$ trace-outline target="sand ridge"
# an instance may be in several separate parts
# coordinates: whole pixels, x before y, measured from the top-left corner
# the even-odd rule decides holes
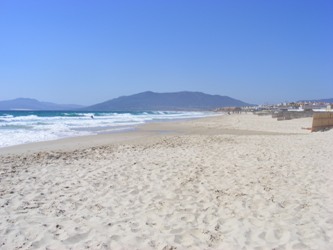
[[[227,249],[331,249],[333,245],[333,200],[330,195],[333,190],[332,150],[333,131],[310,133],[300,128],[309,126],[310,120],[306,119],[278,122],[270,118],[250,115],[232,115],[175,123],[152,124],[142,128],[141,133],[147,133],[136,140],[106,144],[97,143],[89,147],[58,149],[45,151],[41,148],[32,152],[15,154],[15,150],[0,156],[1,189],[0,194],[0,248],[5,249]],[[170,130],[170,133],[158,135],[153,131]]]

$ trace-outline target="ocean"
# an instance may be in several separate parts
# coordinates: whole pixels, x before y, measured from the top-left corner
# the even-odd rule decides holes
[[[170,111],[150,112],[87,112],[65,111],[0,111],[0,148],[4,147],[41,141],[55,140],[61,138],[117,132],[134,129],[138,125],[149,122],[160,121],[186,119],[190,119],[204,117],[213,115],[213,113],[205,112],[174,112]]]

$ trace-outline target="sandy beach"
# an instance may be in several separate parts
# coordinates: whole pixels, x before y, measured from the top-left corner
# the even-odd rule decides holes
[[[125,133],[80,137],[4,148],[0,149],[0,249],[198,249],[333,249],[333,130],[313,133],[306,129],[311,127],[312,117],[285,121],[278,121],[269,117],[260,117],[250,114],[234,114],[179,122],[152,123],[141,126],[138,130]]]

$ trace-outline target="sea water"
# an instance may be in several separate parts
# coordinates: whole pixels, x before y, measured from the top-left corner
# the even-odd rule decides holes
[[[109,133],[133,129],[138,125],[148,122],[169,120],[197,118],[214,115],[212,113],[204,112],[168,112],[164,111],[158,112],[86,112],[64,111],[0,111],[0,148],[10,146],[34,142],[53,140],[62,138],[105,133]]]

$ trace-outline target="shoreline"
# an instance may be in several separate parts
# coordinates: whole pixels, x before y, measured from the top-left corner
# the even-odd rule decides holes
[[[277,135],[296,134],[300,133],[300,131],[292,133],[292,132],[279,131],[266,129],[262,131],[260,130],[227,126],[220,128],[214,127],[213,129],[202,126],[191,126],[192,121],[202,123],[203,123],[220,119],[227,118],[230,116],[223,114],[219,115],[199,118],[158,121],[153,121],[138,125],[130,129],[92,135],[86,135],[62,138],[52,140],[33,142],[22,144],[9,146],[0,148],[0,155],[11,154],[32,153],[49,150],[59,150],[82,149],[89,147],[100,146],[111,144],[118,144],[124,142],[138,141],[147,137],[153,137],[160,136],[164,134],[211,134],[209,135],[218,134],[245,135]],[[235,114],[230,117],[233,117],[252,116],[252,114]],[[305,121],[307,118],[303,118]]]
[[[311,119],[306,118],[279,122],[269,117],[242,114],[204,118],[187,121],[145,124],[136,131],[119,134],[79,137],[14,147],[6,153],[0,153],[0,208],[0,245],[4,249],[80,249],[84,248],[99,249],[222,249],[330,249],[333,245],[333,169],[332,165],[333,131],[311,133],[301,128],[311,125]]]
[[[152,122],[166,122],[171,119],[172,120],[178,121],[194,118],[204,117],[214,115],[210,112],[173,112],[169,111],[161,112],[121,112],[117,113],[109,112],[82,113],[78,112],[69,113],[65,112],[35,111],[34,112],[12,113],[2,113],[3,120],[1,120],[0,139],[0,148],[37,142],[59,140],[57,139],[70,138],[87,135],[110,134],[129,131],[134,129],[139,125]]]
[[[146,136],[144,127],[150,124],[156,124],[156,126],[163,124],[188,122],[194,120],[202,119],[220,116],[215,114],[215,116],[211,116],[196,118],[186,118],[171,120],[150,121],[140,124],[117,130],[112,130],[108,132],[103,132],[95,134],[89,135],[83,135],[68,137],[60,138],[51,140],[31,142],[27,143],[8,146],[0,147],[0,156],[9,153],[17,151],[21,153],[26,152],[35,152],[44,148],[55,150],[62,150],[62,145],[66,145],[66,149],[71,146],[75,147],[78,146],[79,148],[86,147],[90,145],[87,141],[94,141],[94,146],[106,145],[110,140],[110,143],[118,143],[123,140],[126,141],[131,140],[131,137],[135,138],[142,137]],[[161,126],[165,127],[164,125]]]

